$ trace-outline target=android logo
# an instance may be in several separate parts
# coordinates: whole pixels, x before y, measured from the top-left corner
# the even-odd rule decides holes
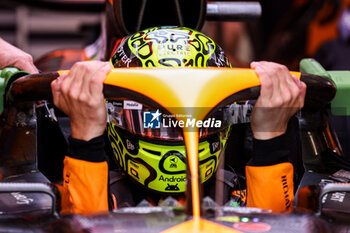
[[[165,189],[165,190],[170,191],[179,191],[178,184],[177,182],[176,185],[171,185],[168,183],[166,184],[168,185]]]

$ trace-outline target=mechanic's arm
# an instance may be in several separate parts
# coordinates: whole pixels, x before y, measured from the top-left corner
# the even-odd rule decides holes
[[[34,64],[33,65],[33,60],[32,56],[19,49],[8,43],[1,38],[0,39],[0,69],[2,69],[9,66],[15,67],[21,70],[26,71],[30,73],[38,73],[38,71]]]
[[[304,104],[306,89],[306,85],[298,79],[290,74],[285,66],[270,62],[254,62],[250,65],[256,71],[261,83],[261,91],[252,113],[251,126],[254,138],[253,141],[253,156],[246,167],[247,185],[247,206],[264,208],[276,211],[290,211],[294,197],[293,188],[293,166],[288,160],[291,153],[288,140],[285,134],[290,119]]]
[[[71,136],[69,143],[68,154],[64,160],[63,186],[59,187],[62,197],[62,214],[69,213],[89,214],[104,211],[108,211],[108,166],[106,156],[104,150],[104,143],[103,134],[105,130],[107,115],[104,101],[103,90],[103,81],[111,68],[109,63],[93,61],[95,62],[80,62],[75,64],[68,74],[63,73],[59,78],[52,82],[51,86],[55,106],[61,109],[65,114],[69,116],[71,123]]]

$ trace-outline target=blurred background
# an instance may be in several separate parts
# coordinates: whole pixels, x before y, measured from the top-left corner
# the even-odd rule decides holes
[[[261,0],[262,14],[258,20],[247,22],[229,22],[205,21],[202,31],[213,38],[218,44],[222,46],[235,66],[247,66],[252,60],[268,60],[282,63],[294,70],[298,69],[298,63],[302,57],[317,57],[323,64],[328,65],[324,55],[318,55],[329,51],[334,53],[334,48],[321,48],[326,44],[335,40],[341,40],[342,45],[348,45],[349,40],[347,35],[341,36],[339,23],[343,13],[349,8],[350,0]],[[101,31],[101,23],[104,19],[104,1],[63,0],[60,2],[71,3],[64,5],[57,4],[58,0],[34,0],[28,1],[0,0],[0,36],[7,41],[29,53],[36,59],[52,51],[62,49],[81,49],[95,41]],[[346,32],[346,25],[350,20],[343,19]],[[350,61],[343,61],[344,65],[349,66]],[[91,2],[87,6],[78,2]]]
[[[93,42],[100,31],[100,26],[103,15],[102,10],[102,6],[94,8],[81,9],[77,6],[65,7],[61,7],[54,4],[44,4],[39,1],[14,1],[0,0],[0,35],[3,39],[27,52],[32,55],[35,60],[49,52],[59,49],[80,49]]]

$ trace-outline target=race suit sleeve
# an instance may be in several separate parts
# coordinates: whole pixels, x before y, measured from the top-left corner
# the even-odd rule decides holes
[[[252,158],[248,163],[246,167],[247,191],[247,207],[256,207],[268,209],[278,212],[291,211],[292,209],[292,203],[294,198],[293,187],[293,165],[288,160],[290,153],[287,136],[285,134],[269,140],[261,140],[253,139],[253,154]]]
[[[106,156],[104,150],[104,136],[100,136],[87,141],[89,142],[69,138],[69,143],[68,154],[64,160],[63,185],[58,187],[61,194],[61,214],[69,214],[73,213],[80,214],[88,214],[106,211],[109,211],[108,202],[108,166]]]

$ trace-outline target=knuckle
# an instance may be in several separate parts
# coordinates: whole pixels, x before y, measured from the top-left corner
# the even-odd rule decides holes
[[[267,89],[271,89],[273,87],[273,83],[271,79],[264,79],[262,83],[262,87]]]
[[[89,99],[91,100],[86,100],[86,102],[85,102],[87,106],[91,109],[92,109],[96,110],[99,106],[97,101],[93,99]]]
[[[293,96],[291,92],[289,90],[285,90],[283,94],[283,102],[285,103],[289,102],[293,100]]]
[[[91,109],[95,109],[96,111],[96,103],[93,101],[89,101],[85,103],[87,104],[86,105]]]
[[[284,101],[282,98],[283,97],[277,96],[279,97],[275,97],[273,103],[274,107],[278,107],[283,105]]]
[[[61,84],[61,88],[64,93],[69,93],[67,92],[71,89],[70,84],[68,80],[69,79],[64,79],[66,80],[63,80]]]
[[[86,69],[86,62],[78,61],[80,62],[77,62],[73,65],[72,70],[74,70],[78,69],[79,70]]]
[[[282,74],[283,73],[288,71],[287,67],[283,65],[275,63],[272,67],[271,72],[270,70],[271,74],[272,75],[277,76]]]
[[[295,97],[295,99],[298,98],[300,95],[301,97],[302,91],[299,87],[296,86],[296,85],[295,83],[291,90],[293,91],[291,92],[294,99]]]
[[[22,63],[33,62],[33,60],[32,56],[26,53],[23,53],[22,55],[17,58],[17,63],[24,64]]]
[[[78,98],[77,97],[76,90],[73,88],[71,88],[68,92],[67,94],[69,95],[67,96],[74,100]]]
[[[66,86],[64,82],[63,82],[60,87],[60,90],[62,94],[66,95],[68,91],[68,89],[67,84]]]
[[[102,83],[101,79],[96,78],[98,77],[93,77],[90,81],[91,84],[94,85],[102,85],[103,81]]]
[[[288,71],[287,67],[285,65],[279,64],[277,66],[278,70],[283,71]]]
[[[32,62],[33,61],[33,57],[29,54],[25,54],[25,56],[26,60]]]
[[[278,68],[275,67],[273,68],[268,71],[270,76],[273,77],[277,76],[279,73],[279,72]]]
[[[78,98],[79,101],[82,102],[88,102],[88,96],[83,92],[81,93],[80,94]]]

